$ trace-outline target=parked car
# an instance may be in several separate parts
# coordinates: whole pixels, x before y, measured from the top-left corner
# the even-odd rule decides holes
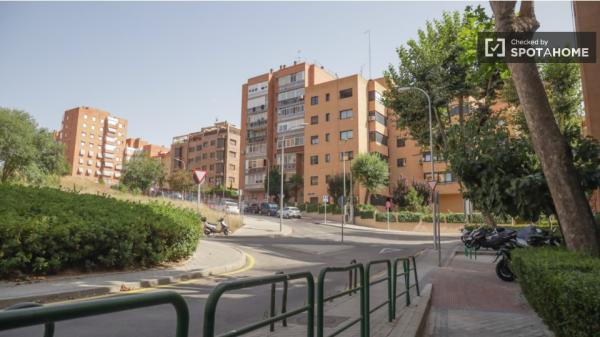
[[[277,213],[278,209],[278,205],[273,203],[262,203],[260,209],[260,214],[262,215],[275,216]]]
[[[247,213],[252,214],[258,214],[260,211],[260,207],[258,204],[254,203],[245,207],[244,211]]]
[[[224,208],[225,212],[233,214],[240,214],[240,210],[238,204],[230,201],[225,201],[224,204]]]
[[[296,207],[291,206],[289,207],[284,207],[283,210],[283,218],[289,219],[290,218],[301,218],[301,214],[300,210]],[[280,216],[280,212],[278,209],[277,214],[277,216]]]

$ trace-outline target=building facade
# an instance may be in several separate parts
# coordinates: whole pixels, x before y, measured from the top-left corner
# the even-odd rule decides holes
[[[171,147],[169,156],[170,162],[170,172],[174,172],[178,170],[191,170],[195,169],[207,171],[207,175],[205,179],[205,184],[212,186],[222,186],[232,189],[239,189],[240,143],[240,129],[233,125],[227,122],[217,122],[213,126],[202,128],[200,131],[180,136],[174,137]]]
[[[71,167],[71,175],[83,177],[95,181],[102,181],[109,185],[117,183],[120,177],[127,150],[125,141],[127,137],[127,120],[112,115],[105,111],[84,106],[75,108],[65,111],[60,132],[57,137],[65,146],[65,156]]]
[[[250,79],[243,87],[242,114],[242,148],[246,150],[242,158],[246,172],[240,172],[245,198],[248,202],[259,202],[265,200],[265,180],[269,167],[279,167],[281,140],[285,135],[285,168],[286,178],[295,173],[302,175],[305,182],[299,202],[321,202],[322,196],[328,194],[328,179],[345,171],[349,174],[353,159],[360,153],[376,153],[389,164],[390,184],[376,193],[389,196],[400,179],[405,179],[409,184],[414,181],[424,182],[431,179],[431,155],[416,144],[407,131],[396,128],[395,117],[380,101],[386,89],[384,79],[367,80],[358,74],[338,79],[319,67],[302,63]],[[464,202],[459,191],[459,186],[444,162],[435,161],[435,173],[438,183],[436,189],[440,194],[440,210],[458,212],[464,210]],[[279,80],[291,74],[296,74],[296,80],[300,71],[304,71],[304,80],[289,89],[287,80]],[[361,185],[354,185],[352,193],[361,203],[365,203],[366,191]],[[320,69],[324,73],[317,75],[311,74],[312,69]],[[287,92],[300,89],[301,96]],[[265,97],[255,101],[255,97]]]

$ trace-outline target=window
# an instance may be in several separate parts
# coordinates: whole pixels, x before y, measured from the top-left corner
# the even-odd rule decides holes
[[[406,138],[400,137],[398,137],[396,141],[396,146],[399,147],[405,147],[406,143]]]
[[[331,176],[330,175],[326,175],[325,178],[326,183],[329,183]]]
[[[211,164],[209,167],[209,168],[211,171],[214,170],[214,164]]]
[[[397,167],[405,167],[406,163],[406,158],[398,158],[397,161]]]
[[[329,153],[328,153],[326,154],[325,155],[325,162],[328,163],[330,162],[331,157]]]
[[[310,179],[310,184],[313,186],[318,185],[318,176],[311,176]]]
[[[353,151],[348,151],[346,152],[340,152],[339,159],[340,157],[340,161],[344,160],[345,157],[345,160],[352,160],[353,158]]]
[[[377,91],[369,91],[368,94],[368,100],[371,101],[376,101],[380,103],[382,102],[383,97],[381,93]]]
[[[311,136],[311,144],[313,145],[317,145],[318,143],[318,136]]]
[[[190,147],[188,152],[194,152],[195,151],[195,147]]]
[[[319,124],[318,123],[318,116],[311,116],[311,121],[310,119],[311,125]]]
[[[312,155],[314,156],[310,156],[310,164],[313,165],[317,165],[318,163],[318,155]]]
[[[235,158],[237,157],[237,153],[234,151],[229,151],[229,155],[234,158]]]
[[[197,150],[195,151],[199,151],[203,148],[202,147],[201,145],[197,145],[195,149]]]
[[[375,142],[383,145],[387,145],[388,141],[388,137],[378,132],[369,132],[369,140],[371,141],[375,141]]]
[[[210,153],[210,158],[215,158],[215,153],[213,152]]]
[[[216,142],[215,140],[211,140],[210,143],[211,146],[214,146]]]
[[[325,118],[326,122],[330,121],[330,113],[326,113],[325,116]]]
[[[431,154],[428,150],[428,152],[424,152],[423,155],[423,159],[421,159],[425,162],[430,162],[431,160]],[[434,156],[434,161],[435,161],[439,160],[437,158],[437,156],[438,155]]]
[[[352,118],[352,110],[350,109],[346,110],[344,110],[339,112],[340,117],[338,118],[343,119],[347,119]]]
[[[371,111],[368,113],[369,119],[369,121],[375,121],[378,123],[382,125],[387,126],[387,117],[380,113],[376,111]]]
[[[311,105],[317,105],[318,103],[318,96],[312,96],[311,99]]]
[[[330,101],[330,94],[328,93],[325,94],[325,99],[326,101]]]
[[[330,133],[326,133],[325,136],[325,141],[328,142],[330,141]]]
[[[235,170],[235,164],[229,164],[229,169],[231,170]]]
[[[352,88],[347,88],[349,89],[340,90],[339,93],[340,99],[342,99],[352,97]]]
[[[235,146],[237,145],[237,141],[234,139],[229,139],[229,143],[231,146]]]
[[[224,148],[225,146],[225,138],[221,138],[217,139],[217,148]]]
[[[345,140],[352,139],[353,137],[353,131],[351,130],[340,131],[340,140]]]

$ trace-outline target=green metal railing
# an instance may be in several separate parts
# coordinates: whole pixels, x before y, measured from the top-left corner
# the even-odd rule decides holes
[[[237,280],[218,284],[212,291],[209,296],[205,305],[203,333],[203,337],[215,337],[215,328],[216,310],[219,299],[227,291],[244,289],[264,285],[270,285],[282,282],[298,279],[306,279],[307,285],[307,305],[269,318],[228,332],[218,336],[221,337],[228,337],[239,336],[266,326],[270,326],[271,324],[305,312],[307,313],[307,337],[314,337],[314,280],[311,272],[299,272],[301,273],[283,274],[279,274],[268,276]]]
[[[394,314],[393,309],[394,311],[393,302],[392,269],[390,260],[379,260],[375,261],[372,261],[367,264],[365,270],[365,276],[364,283],[367,288],[365,292],[365,333],[366,337],[370,336],[370,314],[387,305],[388,307],[388,321],[392,322]],[[377,284],[381,283],[386,281],[387,285],[387,300],[377,305],[371,309],[370,304],[370,287]],[[380,265],[382,264],[386,266],[386,277],[380,278],[374,281],[371,281],[371,267],[375,265]]]
[[[97,300],[66,304],[40,307],[32,307],[15,310],[6,310],[0,314],[0,331],[42,324],[46,325],[45,336],[51,337],[53,332],[48,333],[48,324],[52,324],[56,322],[135,309],[166,304],[172,304],[176,310],[177,318],[176,337],[187,337],[189,329],[189,311],[184,299],[178,293],[169,291],[135,295],[121,296]]]
[[[392,274],[393,274],[392,281],[392,290],[393,318],[394,320],[396,317],[397,299],[404,295],[406,298],[406,306],[410,306],[410,265],[409,267],[410,262],[409,258],[404,257],[402,258],[398,258],[393,261]],[[398,293],[397,281],[400,276],[404,276],[404,282],[405,286],[404,291]],[[399,262],[402,262],[402,273],[398,274],[398,266]]]
[[[276,317],[276,283],[271,283],[271,294],[270,313],[270,317]],[[287,305],[288,285],[288,281],[286,278],[283,282],[283,288],[281,308],[281,313],[283,314],[287,312]],[[275,322],[270,323],[270,330],[272,333],[275,329]],[[287,318],[282,319],[282,326],[287,328]],[[282,275],[284,274],[283,270],[275,273],[277,275]]]
[[[25,303],[21,303],[15,304],[5,309],[7,311],[23,309],[30,308],[38,308],[43,307],[43,305],[38,303],[28,302],[23,302]],[[55,326],[54,322],[48,322],[43,325],[45,325],[44,330],[44,337],[53,337],[55,328]]]
[[[317,292],[317,337],[324,337],[324,303],[346,295],[350,295],[358,290],[360,293],[360,317],[352,320],[341,327],[330,335],[327,337],[332,337],[339,334],[360,322],[361,337],[365,337],[365,324],[366,320],[365,309],[365,276],[364,267],[360,262],[342,267],[327,267],[322,269],[319,274]],[[350,283],[348,289],[339,293],[326,297],[325,296],[325,278],[328,273],[352,271],[356,269],[358,271],[360,279],[360,286],[354,287]]]
[[[410,268],[410,263],[409,266],[409,272],[412,271],[414,271],[414,279],[415,283],[413,285],[409,286],[409,289],[415,287],[416,287],[416,290],[417,296],[420,296],[420,290],[418,278],[416,262],[414,254],[413,256],[410,256],[410,262],[412,262],[412,268]]]

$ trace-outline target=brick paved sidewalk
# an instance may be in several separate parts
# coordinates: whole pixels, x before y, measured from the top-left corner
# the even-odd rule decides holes
[[[476,336],[505,337],[525,336],[529,337],[542,336],[553,336],[538,316],[529,306],[522,294],[518,282],[503,282],[495,275],[495,264],[492,263],[494,256],[478,256],[476,261],[469,259],[458,253],[448,266],[434,271],[428,276],[425,282],[433,284],[432,305],[428,319],[426,331],[426,336],[463,337]]]

